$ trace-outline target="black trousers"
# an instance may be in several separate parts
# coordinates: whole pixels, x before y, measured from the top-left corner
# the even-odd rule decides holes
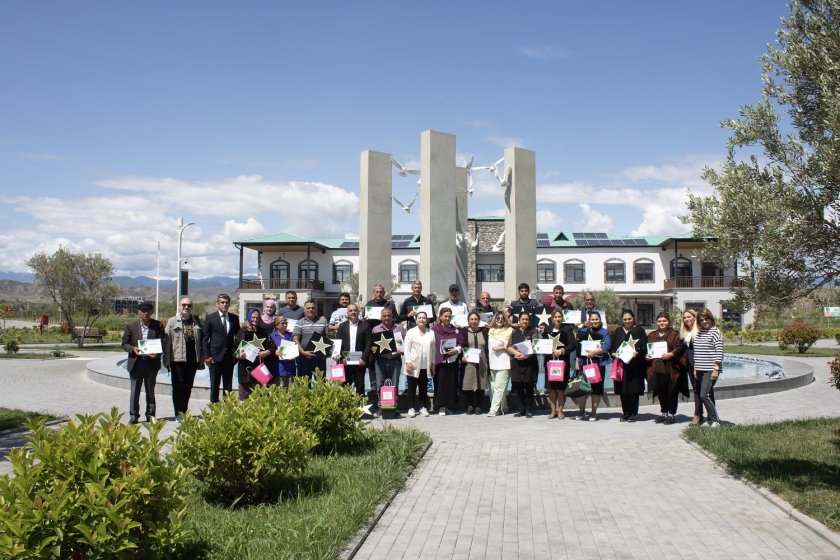
[[[621,394],[620,398],[622,406],[622,412],[625,417],[634,416],[638,414],[640,397],[638,393],[632,394]]]
[[[232,391],[232,383],[234,364],[234,359],[230,356],[226,356],[224,360],[220,362],[214,362],[210,367],[210,402],[214,403],[219,401],[220,382],[222,384],[224,395]]]
[[[675,415],[677,411],[679,392],[679,388],[675,383],[673,387],[669,388],[670,382],[670,376],[666,374],[657,374],[656,384],[657,382],[657,393],[660,403],[660,410],[662,414],[668,414]]]
[[[174,411],[176,415],[185,413],[187,411],[196,373],[196,363],[172,362],[171,364],[172,398]]]
[[[520,412],[530,412],[532,408],[532,404],[534,400],[534,384],[529,382],[512,382],[512,386],[518,397],[520,402]]]
[[[146,407],[145,412],[147,419],[156,415],[156,411],[155,388],[158,369],[153,368],[151,361],[138,358],[129,374],[130,378],[130,389],[129,420],[138,422],[140,414],[140,407],[139,402],[141,389],[145,391],[146,399]]]
[[[409,409],[419,410],[417,400],[417,393],[419,389],[419,408],[425,407],[429,409],[428,388],[428,375],[426,369],[421,369],[418,377],[406,376],[407,380],[407,404]]]
[[[354,385],[357,395],[364,396],[366,395],[365,386],[365,378],[366,366],[359,366],[345,365],[345,385]]]

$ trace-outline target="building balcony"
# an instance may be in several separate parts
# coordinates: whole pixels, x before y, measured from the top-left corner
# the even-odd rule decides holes
[[[239,287],[240,290],[273,291],[286,290],[291,290],[324,291],[324,282],[320,280],[316,280],[305,278],[281,278],[257,280],[255,279],[244,279],[240,278]]]
[[[739,288],[745,286],[745,278],[734,276],[685,276],[671,278],[664,280],[664,290],[685,289],[722,289]]]

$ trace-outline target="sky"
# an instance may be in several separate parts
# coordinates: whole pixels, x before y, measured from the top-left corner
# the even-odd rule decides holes
[[[2,0],[0,10],[0,272],[29,272],[25,261],[37,252],[51,253],[61,246],[110,258],[118,274],[156,276],[159,253],[161,278],[175,278],[179,219],[196,224],[183,230],[182,253],[194,278],[238,275],[239,253],[232,243],[282,231],[316,239],[359,235],[359,153],[368,149],[389,153],[407,167],[419,168],[421,132],[430,129],[455,134],[458,165],[474,156],[476,166],[490,166],[512,145],[537,153],[537,231],[594,231],[645,236],[682,233],[687,189],[702,195],[712,190],[700,177],[704,166],[719,167],[725,156],[727,133],[719,121],[737,117],[739,107],[759,100],[761,80],[759,60],[787,11],[785,0],[624,1],[576,2],[425,1],[421,3],[236,1],[52,2],[37,0]],[[468,202],[470,216],[503,215],[503,190],[488,171],[474,171],[475,192]],[[419,233],[419,198],[410,215],[394,206],[393,233]],[[416,178],[394,174],[394,196],[408,203],[417,189]],[[246,273],[255,272],[256,253],[246,250]]]

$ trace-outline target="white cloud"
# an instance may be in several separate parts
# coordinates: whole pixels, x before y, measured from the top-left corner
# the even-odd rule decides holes
[[[582,202],[579,206],[582,214],[581,218],[578,222],[578,226],[584,231],[601,232],[608,232],[612,230],[613,226],[613,221],[611,217],[595,210],[588,204]]]
[[[538,231],[545,231],[561,229],[562,219],[558,214],[550,210],[544,209],[538,209],[536,213],[536,222]]]
[[[556,46],[544,44],[533,44],[518,47],[518,51],[525,56],[529,58],[538,60],[561,59],[565,59],[569,56],[570,52],[569,50],[560,48]]]

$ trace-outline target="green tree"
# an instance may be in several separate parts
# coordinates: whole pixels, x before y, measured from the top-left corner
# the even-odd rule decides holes
[[[52,299],[59,308],[72,330],[76,325],[76,318],[82,318],[84,328],[88,328],[96,317],[108,311],[111,301],[119,292],[119,288],[112,283],[113,265],[109,260],[98,254],[89,255],[73,253],[62,247],[50,256],[40,252],[29,259],[26,264],[33,270],[33,282],[41,294]],[[79,338],[81,347],[84,339]]]
[[[615,291],[608,287],[601,290],[594,290],[585,288],[579,292],[571,302],[577,310],[584,307],[583,294],[591,291],[595,299],[595,307],[603,309],[610,324],[621,324],[621,320],[622,304]]]
[[[716,190],[708,197],[690,195],[686,222],[691,224],[696,234],[713,240],[701,254],[704,259],[726,262],[736,261],[749,278],[739,297],[752,304],[785,305],[821,286],[835,283],[840,277],[840,163],[840,0],[793,0],[772,45],[761,58],[763,84],[760,102],[740,108],[740,118],[721,122],[731,130],[726,161],[719,170],[707,168],[703,176]]]

